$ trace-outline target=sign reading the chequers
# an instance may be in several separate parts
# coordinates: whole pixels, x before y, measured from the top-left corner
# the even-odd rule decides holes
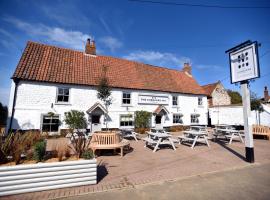
[[[257,42],[254,42],[239,48],[234,51],[229,52],[230,61],[231,79],[231,83],[235,83],[256,78],[260,77],[259,76],[259,64],[257,56]]]
[[[141,104],[154,104],[167,105],[169,104],[169,100],[168,96],[160,96],[144,95],[139,95],[138,103]]]

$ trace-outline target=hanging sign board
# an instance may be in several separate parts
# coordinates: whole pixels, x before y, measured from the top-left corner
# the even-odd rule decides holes
[[[257,42],[250,43],[252,42],[248,41],[238,46],[227,51],[228,53],[229,51],[230,65],[231,79],[231,83],[235,83],[252,79],[257,78],[260,76],[259,69],[259,64],[257,46]]]
[[[138,103],[141,104],[152,104],[165,105],[169,104],[169,98],[166,96],[160,96],[144,95],[139,95]]]

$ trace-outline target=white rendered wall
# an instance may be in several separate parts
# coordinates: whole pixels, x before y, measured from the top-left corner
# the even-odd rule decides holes
[[[211,120],[211,124],[214,125],[221,124],[238,125],[242,125],[244,124],[243,117],[243,107],[241,106],[226,106],[224,107],[220,106],[216,106],[218,107],[213,107],[209,108],[209,112]]]
[[[17,96],[13,124],[12,129],[41,129],[41,115],[49,112],[53,112],[60,115],[60,119],[63,123],[64,117],[64,113],[72,109],[84,111],[88,120],[89,115],[85,112],[95,103],[100,101],[97,97],[97,92],[95,88],[88,86],[66,85],[48,83],[34,82],[29,82],[21,81],[18,86]],[[172,95],[177,95],[172,93],[137,90],[113,89],[112,92],[112,105],[108,108],[109,112],[110,120],[108,124],[109,128],[119,128],[119,116],[122,114],[134,114],[135,111],[142,110],[153,112],[159,105],[146,105],[138,104],[138,98],[139,94],[159,95],[160,96],[164,95],[169,97],[169,105],[164,105],[169,112],[164,122],[163,126],[167,126],[178,125],[173,123],[173,113],[183,113],[183,125],[190,125],[190,117],[191,113],[196,113],[200,114],[199,120],[201,124],[207,124],[207,100],[206,96],[201,96],[203,99],[203,106],[198,106],[198,95],[178,94],[178,107],[172,107]],[[59,86],[62,87],[66,87],[70,88],[70,99],[68,104],[60,104],[56,103],[56,91]],[[122,106],[122,92],[124,91],[131,92],[131,98],[132,102],[130,106]],[[62,123],[61,128],[66,128],[66,124]],[[9,109],[12,110],[12,103],[10,103]],[[103,128],[105,128],[105,124],[103,123]],[[154,121],[153,117],[152,121]]]
[[[212,125],[221,124],[239,125],[243,125],[243,107],[241,106],[227,106],[225,107],[213,107],[209,108],[209,109],[211,120]],[[265,110],[264,112],[259,113],[255,111],[251,111],[251,114],[252,124],[258,124],[266,126],[270,126],[270,112],[268,112],[267,107],[264,106]]]

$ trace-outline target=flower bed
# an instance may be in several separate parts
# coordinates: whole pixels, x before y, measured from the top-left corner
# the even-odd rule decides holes
[[[47,163],[27,164],[23,165],[11,166],[4,166],[0,167],[0,196],[12,195],[22,193],[33,192],[61,188],[79,186],[93,184],[97,184],[97,168],[96,159],[92,159],[90,160],[86,160],[68,161]]]

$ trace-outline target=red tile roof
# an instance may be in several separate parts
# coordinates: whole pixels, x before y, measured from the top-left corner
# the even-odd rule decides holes
[[[205,90],[205,91],[207,95],[207,96],[211,96],[212,93],[216,87],[220,82],[218,81],[219,82],[208,84],[201,87]]]
[[[113,57],[97,55],[97,56],[88,55],[83,52],[79,51],[47,45],[34,42],[28,42],[20,61],[12,78],[22,80],[40,81],[67,84],[74,84],[94,86],[98,85],[103,72],[104,66],[107,66],[107,76],[110,86],[116,88],[138,89],[181,93],[198,94],[205,94],[205,92],[202,88],[192,77],[188,76],[185,72],[141,63]]]

